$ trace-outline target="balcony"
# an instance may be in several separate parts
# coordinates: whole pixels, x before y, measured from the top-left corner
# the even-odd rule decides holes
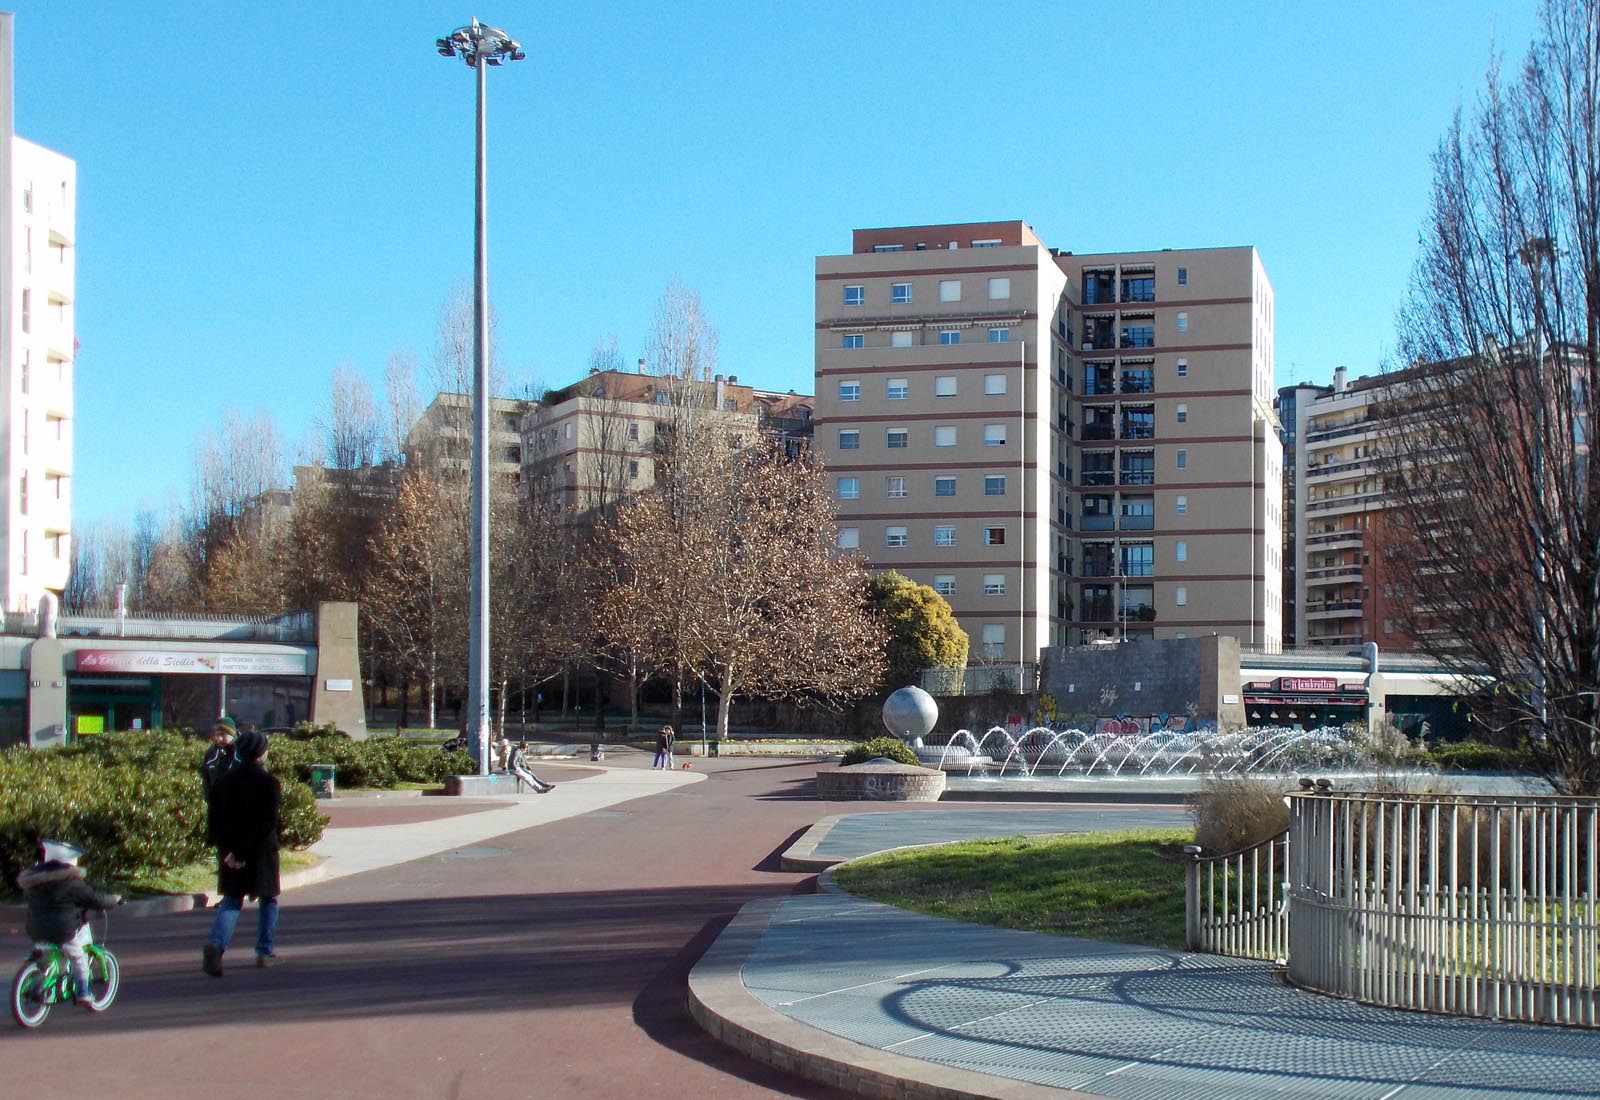
[[[1119,529],[1128,531],[1139,530],[1154,530],[1154,515],[1125,515],[1120,518]]]
[[[1081,439],[1085,441],[1107,441],[1116,439],[1115,425],[1111,423],[1098,423],[1086,422],[1083,426]]]
[[[1080,486],[1110,487],[1115,485],[1115,471],[1109,470],[1086,470],[1081,472]]]
[[[1345,546],[1360,546],[1364,540],[1364,532],[1358,529],[1350,529],[1340,531],[1319,533],[1307,536],[1304,541],[1308,548],[1315,547],[1323,549],[1332,549]]]
[[[1079,525],[1079,530],[1087,532],[1106,531],[1111,531],[1115,529],[1114,518],[1106,515],[1083,515]]]
[[[1125,470],[1121,472],[1120,484],[1124,485],[1137,486],[1149,486],[1155,483],[1154,471],[1148,470]]]
[[[1361,615],[1363,607],[1361,600],[1336,600],[1318,603],[1308,602],[1305,609],[1307,619],[1319,621],[1347,618]]]
[[[1120,349],[1149,349],[1155,347],[1155,334],[1153,326],[1128,327],[1122,330],[1119,345]]]
[[[1336,509],[1357,508],[1363,509],[1383,504],[1384,494],[1380,492],[1370,492],[1368,493],[1353,494],[1311,502],[1306,505],[1307,512],[1331,511]]]
[[[1154,379],[1149,373],[1124,373],[1122,377],[1121,392],[1125,394],[1148,394],[1154,391]]]
[[[1330,479],[1342,474],[1359,473],[1370,471],[1373,461],[1367,458],[1358,460],[1329,464],[1307,464],[1307,482]]]
[[[1348,564],[1336,566],[1306,570],[1305,581],[1307,586],[1323,586],[1331,584],[1339,584],[1361,580],[1365,574],[1365,567],[1359,564]]]
[[[1124,421],[1121,438],[1125,440],[1153,440],[1155,436],[1155,430],[1153,424]]]
[[[1359,417],[1331,425],[1324,426],[1314,430],[1308,430],[1303,441],[1304,445],[1352,436],[1366,434],[1375,430],[1375,422],[1368,417]]]

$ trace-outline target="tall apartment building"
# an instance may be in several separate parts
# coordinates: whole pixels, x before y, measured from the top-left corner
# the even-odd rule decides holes
[[[74,332],[76,166],[72,159],[14,136],[13,15],[0,12],[0,127],[6,139],[0,146],[0,267],[7,284],[0,292],[0,362],[4,398],[0,405],[0,502],[3,515],[4,566],[0,570],[0,606],[9,611],[30,611],[45,592],[60,593],[67,583],[70,561]]]
[[[1079,255],[1046,247],[1024,222],[1011,221],[855,231],[851,253],[816,259],[816,445],[835,478],[840,547],[861,549],[873,567],[895,569],[947,596],[972,641],[975,658],[1032,663],[1041,647],[1112,637],[1233,634],[1249,645],[1276,649],[1280,642],[1281,449],[1272,408],[1272,290],[1253,247]]]
[[[1286,536],[1285,553],[1293,555],[1295,588],[1292,628],[1286,620],[1284,628],[1300,646],[1348,647],[1372,641],[1384,648],[1410,648],[1413,640],[1397,628],[1396,594],[1383,578],[1381,550],[1376,536],[1386,504],[1379,467],[1376,407],[1412,379],[1412,371],[1349,380],[1346,368],[1339,366],[1329,386],[1300,383],[1278,391],[1286,432],[1291,418],[1297,444],[1286,476],[1294,482],[1294,513]]]
[[[640,372],[596,371],[576,383],[552,390],[522,418],[523,483],[529,492],[544,492],[583,517],[631,492],[647,487],[655,481],[655,433],[666,409],[677,397],[678,387],[657,376],[644,373],[642,360]],[[761,390],[720,374],[710,381],[691,383],[693,401],[747,425],[751,433],[778,439],[792,447],[810,446],[812,396]]]
[[[472,397],[468,394],[441,392],[430,403],[407,435],[405,446],[409,462],[419,463],[439,472],[469,477],[472,469],[473,423]],[[491,473],[515,483],[520,482],[522,462],[521,420],[530,403],[521,399],[491,397],[489,409],[489,468]]]

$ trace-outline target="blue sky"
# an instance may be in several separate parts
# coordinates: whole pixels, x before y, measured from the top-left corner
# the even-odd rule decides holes
[[[854,227],[1023,218],[1052,246],[1082,251],[1255,244],[1276,288],[1278,384],[1374,370],[1388,351],[1428,197],[1429,156],[1458,104],[1472,104],[1495,46],[1516,66],[1536,26],[1535,1],[1336,5],[1125,3],[506,4],[477,11],[441,3],[128,4],[123,0],[50,0],[17,8],[16,132],[77,159],[79,176],[76,514],[80,524],[162,506],[186,490],[194,442],[231,408],[270,413],[294,452],[326,405],[328,374],[348,362],[379,386],[384,363],[397,348],[431,359],[441,304],[472,268],[472,73],[434,53],[433,40],[476,15],[522,39],[529,60],[490,73],[490,281],[508,379],[562,384],[581,375],[594,340],[614,333],[628,362],[642,353],[655,300],[673,277],[700,292],[722,335],[722,369],[760,387],[812,390],[813,256],[847,251]]]

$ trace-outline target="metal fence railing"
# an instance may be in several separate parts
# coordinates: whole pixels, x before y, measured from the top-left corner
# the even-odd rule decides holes
[[[1186,945],[1189,950],[1257,959],[1281,960],[1287,955],[1288,931],[1287,832],[1250,847],[1225,855],[1203,856],[1200,846],[1186,846]]]
[[[997,694],[1029,694],[1038,689],[1038,670],[1034,663],[1005,663],[993,662],[950,668],[931,667],[923,670],[920,686],[930,694],[937,696],[951,696]]]
[[[1302,987],[1382,1005],[1487,1018],[1600,1026],[1600,929],[1597,860],[1600,856],[1600,800],[1552,797],[1433,796],[1322,792],[1291,795],[1290,842],[1289,979]]]

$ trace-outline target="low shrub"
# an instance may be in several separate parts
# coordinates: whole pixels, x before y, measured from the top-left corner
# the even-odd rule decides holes
[[[884,736],[854,745],[844,753],[842,764],[847,765],[859,764],[875,758],[886,758],[903,764],[918,765],[919,761],[914,750],[898,738]]]
[[[1220,775],[1208,778],[1200,790],[1191,796],[1189,807],[1195,826],[1195,843],[1211,854],[1229,853],[1257,844],[1286,830],[1289,822],[1289,812],[1284,796],[1292,778]]]
[[[1456,770],[1474,772],[1520,772],[1528,770],[1531,763],[1528,752],[1520,748],[1510,748],[1473,740],[1437,743],[1429,747],[1427,754],[1429,761],[1441,770]]]

